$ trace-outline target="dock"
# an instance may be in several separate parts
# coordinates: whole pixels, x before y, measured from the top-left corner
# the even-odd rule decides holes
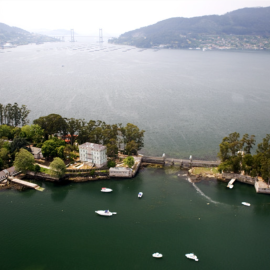
[[[36,184],[26,181],[15,178],[9,178],[8,180],[14,183],[30,188],[34,189],[38,191],[44,191],[44,188],[43,188]]]
[[[233,184],[236,180],[235,178],[234,178],[230,180],[227,186],[228,188],[232,189],[234,187]]]

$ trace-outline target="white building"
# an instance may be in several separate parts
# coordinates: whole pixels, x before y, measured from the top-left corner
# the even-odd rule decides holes
[[[101,167],[105,165],[107,165],[107,147],[100,144],[96,144],[87,142],[79,146],[80,161],[90,163],[97,167]]]

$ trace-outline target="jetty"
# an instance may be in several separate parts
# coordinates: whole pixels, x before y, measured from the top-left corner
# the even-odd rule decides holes
[[[36,184],[26,181],[22,180],[17,178],[9,177],[8,180],[14,183],[30,188],[34,189],[38,191],[44,191],[44,188],[43,188]]]

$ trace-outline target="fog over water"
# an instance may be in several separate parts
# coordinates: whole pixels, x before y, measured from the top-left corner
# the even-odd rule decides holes
[[[2,104],[17,102],[29,106],[31,120],[52,113],[57,113],[65,117],[83,118],[87,120],[101,120],[107,123],[133,123],[145,130],[145,147],[141,153],[161,156],[163,152],[172,157],[188,158],[191,153],[195,158],[216,159],[219,144],[223,137],[234,131],[256,135],[258,144],[269,131],[269,120],[270,82],[269,78],[270,56],[269,52],[243,51],[214,51],[141,49],[132,47],[107,44],[100,45],[86,40],[73,43],[68,42],[37,45],[29,45],[0,51],[1,84],[0,89]]]

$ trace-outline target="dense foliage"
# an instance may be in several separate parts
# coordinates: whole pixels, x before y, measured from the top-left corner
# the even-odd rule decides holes
[[[90,142],[100,144],[107,146],[107,155],[112,158],[117,157],[119,150],[128,154],[136,154],[144,145],[144,130],[140,130],[136,125],[129,123],[125,126],[121,124],[115,124],[109,125],[104,122],[91,120],[87,122],[83,119],[65,118],[57,114],[52,114],[35,119],[33,125],[27,125],[28,121],[27,117],[30,112],[25,105],[20,108],[16,102],[14,105],[9,104],[5,105],[0,104],[0,131],[0,170],[10,167],[13,163],[16,155],[22,148],[31,152],[30,145],[41,148],[43,156],[47,159],[51,160],[56,157],[72,162],[78,157],[78,145],[86,142]]]
[[[20,149],[20,150],[16,155],[14,163],[14,165],[17,171],[20,171],[25,172],[29,170],[33,170],[34,168],[34,158],[32,154],[28,151],[24,149]]]
[[[61,158],[57,157],[55,157],[53,161],[50,164],[50,174],[53,176],[60,178],[64,176],[66,171],[66,166],[64,162]]]
[[[252,155],[251,151],[255,143],[255,136],[246,134],[240,140],[240,133],[234,132],[227,137],[223,138],[222,143],[218,146],[220,146],[220,150],[218,155],[221,160],[221,164],[218,166],[219,171],[229,172],[233,172],[238,173],[242,171],[252,176],[261,176],[265,180],[269,180],[270,176],[270,134],[267,134],[261,143],[259,143],[257,147],[256,154]]]
[[[23,106],[19,107],[20,106],[16,103],[13,104],[13,105],[9,103],[9,104],[6,105],[0,104],[0,123],[1,125],[5,124],[11,126],[18,126],[22,124],[22,125],[26,125],[29,121],[27,118],[30,112],[25,105],[21,105]]]
[[[140,130],[136,125],[129,123],[124,127],[120,124],[115,124],[109,125],[102,121],[98,120],[97,121],[91,120],[87,122],[83,119],[65,118],[57,114],[49,114],[51,115],[41,117],[35,120],[34,119],[34,124],[39,125],[44,131],[45,139],[47,139],[51,136],[60,136],[64,138],[68,138],[68,142],[73,146],[75,142],[80,145],[86,142],[107,145],[107,154],[111,157],[116,157],[119,149],[120,149],[129,154],[137,154],[138,151],[144,147],[144,130]],[[55,154],[51,155],[44,154],[48,156],[55,156]],[[63,158],[63,156],[57,156]]]

